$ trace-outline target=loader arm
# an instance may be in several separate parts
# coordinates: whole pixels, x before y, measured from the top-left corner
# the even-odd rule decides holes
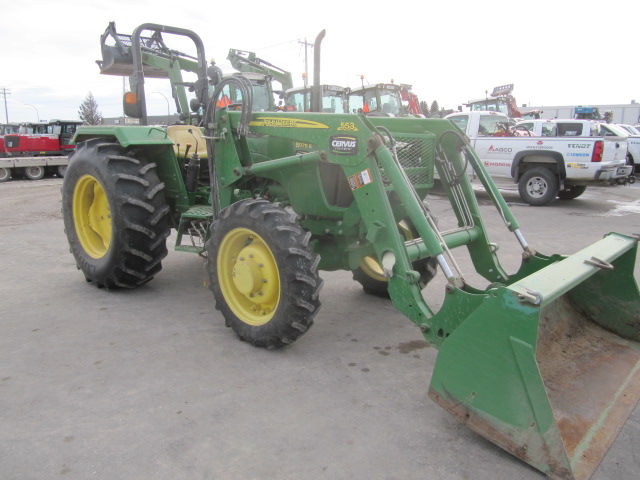
[[[421,328],[428,341],[437,346],[456,328],[460,317],[453,319],[442,315],[434,320],[434,314],[422,297],[418,275],[412,267],[412,262],[421,258],[436,257],[452,286],[473,291],[449,263],[450,250],[466,245],[479,273],[492,282],[508,282],[508,276],[500,265],[495,250],[487,235],[472,188],[467,181],[447,190],[453,205],[464,203],[466,208],[455,208],[460,228],[441,234],[426,212],[422,201],[426,190],[417,185],[422,197],[407,177],[423,168],[431,179],[436,166],[443,177],[446,172],[436,159],[436,144],[441,136],[452,128],[450,122],[437,119],[405,119],[369,118],[363,115],[335,115],[263,114],[253,113],[250,121],[251,133],[263,138],[286,139],[301,144],[313,145],[318,150],[316,155],[294,155],[274,159],[246,154],[254,148],[247,139],[239,138],[237,143],[228,139],[216,142],[217,157],[236,158],[235,162],[226,162],[219,171],[218,186],[220,205],[229,204],[234,189],[250,176],[260,175],[277,180],[289,193],[292,208],[300,215],[317,214],[319,206],[314,205],[312,212],[307,201],[308,189],[299,190],[295,186],[301,179],[294,175],[294,170],[324,162],[338,165],[349,183],[355,203],[349,210],[351,216],[357,215],[362,230],[359,253],[372,252],[388,267],[389,292],[395,306]],[[420,165],[403,168],[390,148],[390,140],[380,133],[386,130],[390,135],[411,143],[413,149],[421,148]],[[401,216],[408,216],[421,237],[407,243],[395,227]],[[456,171],[463,171],[464,163],[456,149],[455,136],[443,142]],[[220,116],[226,131],[231,132],[237,129],[240,114],[228,111]],[[390,190],[400,199],[402,214],[389,201]],[[348,262],[353,266],[361,259],[352,251]],[[511,217],[511,228],[517,229],[517,223]],[[339,209],[334,209],[333,215],[345,214]],[[332,214],[328,208],[322,215]],[[339,134],[347,128],[349,133]]]

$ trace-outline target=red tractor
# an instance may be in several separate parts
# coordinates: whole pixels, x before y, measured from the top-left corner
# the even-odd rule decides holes
[[[2,125],[2,140],[0,147],[0,182],[5,182],[12,178],[20,178],[25,177],[32,180],[39,180],[47,174],[55,174],[63,178],[68,162],[67,155],[74,150],[75,146],[70,143],[76,130],[82,123],[78,121],[53,120],[49,122],[45,122]]]
[[[17,132],[8,133],[4,135],[4,152],[10,156],[44,156],[67,155],[74,149],[71,140],[77,128],[83,122],[75,121],[53,120],[49,122],[22,124]]]

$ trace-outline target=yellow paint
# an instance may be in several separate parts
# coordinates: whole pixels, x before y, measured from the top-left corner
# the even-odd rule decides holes
[[[87,254],[93,258],[99,259],[105,256],[111,243],[112,233],[112,223],[108,199],[102,186],[96,178],[90,175],[83,175],[76,184],[73,192],[72,205],[73,218],[77,236],[82,247]]]
[[[276,260],[270,248],[263,238],[248,228],[237,228],[227,233],[221,241],[217,261],[218,279],[221,291],[230,309],[242,321],[253,326],[260,326],[269,322],[274,316],[278,306],[280,297],[280,277]]]

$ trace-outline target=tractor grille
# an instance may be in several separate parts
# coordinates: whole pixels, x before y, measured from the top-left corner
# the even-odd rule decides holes
[[[434,139],[423,136],[412,136],[399,135],[394,136],[396,143],[396,149],[399,161],[406,174],[413,185],[428,188],[433,185],[434,167]],[[383,178],[387,179],[383,171]]]

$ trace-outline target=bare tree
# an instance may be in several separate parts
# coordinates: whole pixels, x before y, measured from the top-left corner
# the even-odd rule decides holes
[[[78,112],[80,120],[82,120],[85,125],[101,125],[103,122],[103,118],[102,114],[98,111],[98,105],[94,97],[90,91],[82,103]]]

